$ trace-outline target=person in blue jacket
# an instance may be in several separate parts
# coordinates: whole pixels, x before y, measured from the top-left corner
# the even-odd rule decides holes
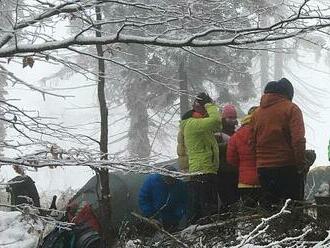
[[[157,220],[161,223],[165,230],[171,231],[175,231],[178,226],[180,221],[184,216],[186,212],[187,197],[187,193],[186,186],[184,182],[175,178],[169,176],[165,176],[158,174],[153,174],[148,176],[140,190],[139,197],[139,206],[142,211],[143,215],[151,219]]]

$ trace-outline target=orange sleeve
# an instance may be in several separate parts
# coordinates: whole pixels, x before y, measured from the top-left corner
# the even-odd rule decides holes
[[[289,124],[291,140],[291,147],[292,147],[294,151],[294,155],[296,163],[296,166],[303,166],[305,161],[305,147],[306,143],[305,134],[305,130],[303,118],[303,115],[301,111],[298,106],[295,105],[292,109],[291,112],[290,120]]]
[[[257,133],[256,135],[256,112],[259,110],[257,110],[252,114],[251,119],[250,125],[252,130],[252,134],[251,136],[250,143],[254,152],[255,152],[256,148],[256,141],[257,143],[256,137]]]

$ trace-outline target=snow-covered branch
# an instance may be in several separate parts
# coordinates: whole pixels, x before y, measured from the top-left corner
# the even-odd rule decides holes
[[[75,167],[80,166],[89,167],[94,169],[98,169],[105,168],[112,172],[137,173],[146,174],[153,173],[157,173],[168,176],[179,178],[190,176],[195,174],[184,173],[175,171],[171,171],[166,168],[166,164],[162,167],[154,166],[151,161],[134,160],[122,159],[113,157],[108,160],[100,160],[100,154],[88,155],[87,151],[85,154],[76,155],[80,157],[65,157],[62,159],[53,159],[48,157],[42,156],[30,156],[20,157],[15,159],[9,158],[0,157],[0,166],[17,165],[32,168],[55,167]]]
[[[330,26],[330,18],[327,8],[314,7],[308,0],[298,5],[289,2],[292,13],[285,17],[281,17],[279,21],[274,22],[266,26],[260,26],[259,22],[254,20],[258,17],[258,11],[256,11],[232,18],[224,19],[217,19],[218,15],[211,13],[206,15],[204,21],[197,9],[192,9],[190,5],[179,3],[167,4],[160,2],[159,6],[147,5],[143,2],[113,1],[77,1],[65,2],[50,6],[35,6],[36,9],[44,8],[40,13],[19,21],[17,25],[11,30],[7,28],[7,34],[1,37],[0,48],[0,57],[8,57],[26,53],[38,53],[50,50],[64,49],[75,46],[86,46],[100,44],[104,45],[118,43],[127,44],[132,43],[171,47],[189,47],[234,46],[238,46],[286,39],[305,34],[313,31],[322,30]],[[55,39],[39,32],[33,33],[24,33],[28,36],[41,35],[42,39],[36,39],[32,42],[25,42],[28,37],[24,37],[22,32],[29,27],[47,27],[46,22],[55,21],[65,23],[65,17],[69,14],[73,18],[78,18],[86,27],[78,28],[70,37]],[[92,20],[94,6],[107,4],[112,6],[114,19],[101,22],[96,22]],[[129,15],[116,21],[116,10],[125,7],[137,11],[137,15]],[[109,27],[103,30],[113,30],[104,32],[101,37],[95,37],[92,31],[101,26]],[[10,37],[14,35],[23,35],[15,44],[10,43]],[[189,14],[184,10],[189,10]]]
[[[268,223],[269,225],[269,222],[285,214],[289,213],[289,211],[287,209],[288,205],[291,200],[289,199],[287,199],[284,205],[281,210],[277,213],[269,217],[265,218],[263,218],[261,223],[257,226],[256,226],[254,230],[253,230],[247,235],[243,238],[240,244],[235,247],[237,248],[241,247],[243,246],[263,233],[269,228]]]

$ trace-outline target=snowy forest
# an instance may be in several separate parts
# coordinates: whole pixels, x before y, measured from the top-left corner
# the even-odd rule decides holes
[[[166,0],[0,0],[0,247],[44,248],[59,247],[137,247],[330,247],[330,157],[329,128],[330,24],[330,0]],[[288,79],[294,90],[294,98],[290,102],[301,109],[305,129],[306,149],[316,155],[303,175],[302,199],[285,199],[269,210],[260,206],[246,206],[241,199],[227,206],[218,194],[216,211],[190,222],[188,208],[175,228],[168,228],[155,216],[165,209],[170,200],[151,215],[146,215],[141,206],[141,191],[149,177],[156,175],[170,185],[175,181],[185,188],[186,181],[201,173],[192,170],[190,149],[186,147],[190,166],[187,170],[180,167],[179,137],[182,130],[186,146],[189,141],[182,126],[185,121],[184,116],[201,101],[209,119],[208,105],[217,106],[218,126],[224,127],[221,118],[227,106],[234,106],[238,131],[251,106],[258,106],[270,82],[281,82],[281,78]],[[201,92],[205,92],[208,98],[200,98]],[[222,160],[221,147],[219,143],[220,165]],[[214,127],[213,140],[219,130]]]

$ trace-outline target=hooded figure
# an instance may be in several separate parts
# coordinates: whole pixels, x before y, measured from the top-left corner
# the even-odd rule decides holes
[[[178,226],[180,221],[186,213],[187,195],[187,191],[185,183],[182,181],[170,176],[166,176],[158,174],[155,174],[148,176],[140,190],[139,197],[139,205],[143,213],[146,217],[155,219],[160,221],[164,228],[169,231],[174,231]]]
[[[252,141],[256,155],[256,162],[261,185],[272,197],[268,200],[278,204],[278,200],[290,198],[296,200],[302,200],[303,196],[301,188],[302,186],[302,175],[305,171],[305,163],[304,159],[305,149],[305,130],[302,112],[298,106],[292,102],[294,91],[293,87],[289,80],[282,78],[281,80],[269,82],[265,88],[264,93],[261,99],[260,106],[255,112],[252,117],[252,124],[253,132]]]

